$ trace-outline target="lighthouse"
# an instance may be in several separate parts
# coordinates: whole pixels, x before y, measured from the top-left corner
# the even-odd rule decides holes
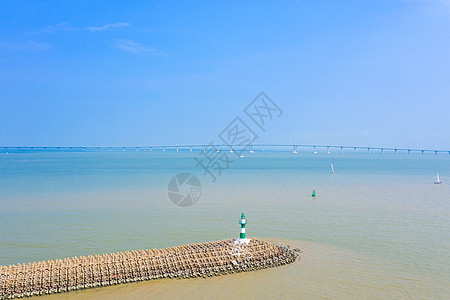
[[[236,240],[237,243],[242,244],[248,244],[250,241],[250,239],[247,239],[246,236],[245,228],[247,223],[247,221],[244,213],[242,213],[241,216],[239,223],[241,227],[240,232],[240,237],[237,239]]]

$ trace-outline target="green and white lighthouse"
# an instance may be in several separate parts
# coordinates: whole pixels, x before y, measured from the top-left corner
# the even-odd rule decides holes
[[[237,242],[240,244],[248,244],[250,241],[250,239],[247,239],[246,236],[245,228],[247,223],[246,217],[244,213],[241,213],[241,217],[239,223],[241,227],[240,231],[240,235],[239,239],[236,239],[236,243]]]
[[[241,226],[240,237],[240,239],[246,239],[245,227],[247,223],[246,218],[244,213],[242,213],[241,216],[240,222],[239,222]]]

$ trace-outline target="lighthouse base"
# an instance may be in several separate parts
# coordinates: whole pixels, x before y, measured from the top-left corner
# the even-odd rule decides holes
[[[241,245],[242,244],[248,245],[250,243],[251,239],[249,239],[245,238],[245,239],[244,239],[239,238],[235,239],[234,243],[237,244]]]

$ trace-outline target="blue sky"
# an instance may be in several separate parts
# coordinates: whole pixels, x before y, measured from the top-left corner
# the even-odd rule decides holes
[[[264,91],[283,109],[284,114],[268,126],[257,142],[291,143],[295,133],[297,143],[304,143],[439,148],[450,150],[450,2],[445,0],[413,1],[369,1],[154,1],[146,3],[142,1],[8,1],[0,2],[0,145],[133,145],[203,143],[218,139],[217,135],[232,121],[259,92]]]

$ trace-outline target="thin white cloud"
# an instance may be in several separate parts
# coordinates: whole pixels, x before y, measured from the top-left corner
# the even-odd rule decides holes
[[[127,22],[121,22],[108,24],[101,26],[91,26],[82,28],[78,27],[73,27],[67,22],[63,22],[58,24],[46,26],[27,33],[28,35],[39,34],[52,34],[57,32],[66,31],[70,31],[85,30],[93,32],[103,31],[114,28],[118,28],[127,27],[131,26],[131,24]]]
[[[121,50],[134,54],[148,54],[155,55],[162,54],[152,48],[136,42],[128,39],[116,39],[114,40],[115,44],[115,47]]]
[[[33,41],[25,41],[21,42],[0,42],[0,48],[7,49],[5,50],[18,51],[37,52],[44,51],[49,49],[53,47],[50,44]]]
[[[118,28],[127,27],[131,26],[131,24],[127,22],[117,22],[119,23],[114,23],[108,24],[101,26],[95,26],[87,27],[86,29],[92,32],[103,31],[113,28]]]
[[[69,31],[78,30],[78,28],[73,27],[69,26],[69,24],[68,22],[65,22],[61,23],[54,25],[47,26],[42,28],[41,31],[43,33],[53,33],[59,31]]]
[[[40,28],[37,29],[27,33],[25,33],[25,35],[30,36],[30,35],[49,34],[53,34],[57,32],[64,31],[72,31],[79,30],[79,29],[75,27],[71,27],[68,22],[63,22],[55,25],[51,25]]]

